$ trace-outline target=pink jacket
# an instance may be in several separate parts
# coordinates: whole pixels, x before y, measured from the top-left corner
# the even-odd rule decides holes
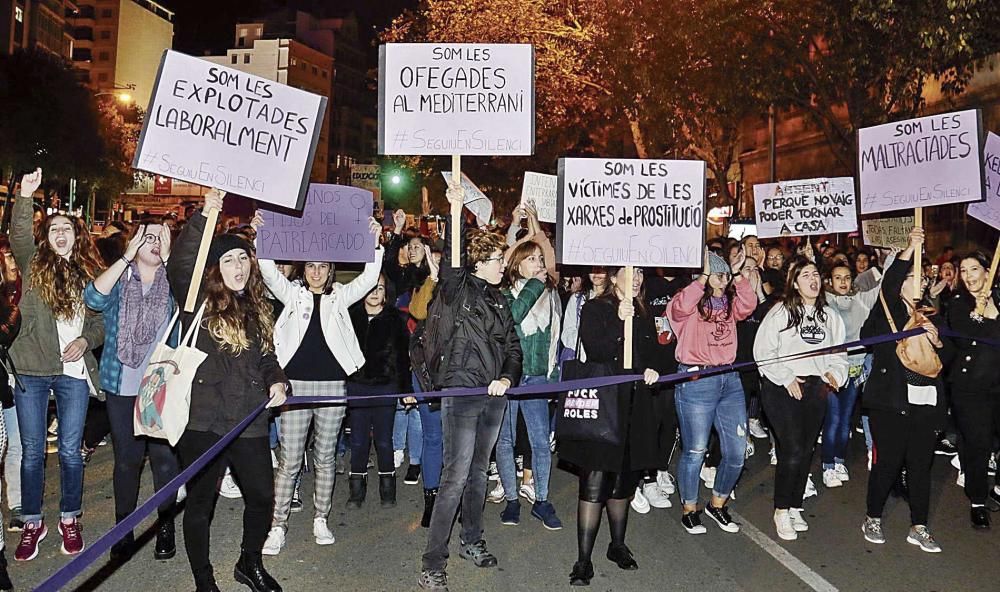
[[[682,364],[702,366],[717,366],[734,363],[737,351],[737,341],[736,322],[748,318],[757,306],[757,297],[746,279],[740,279],[736,284],[736,296],[732,308],[732,314],[726,319],[725,310],[714,311],[710,320],[704,320],[698,310],[697,305],[704,293],[705,286],[697,281],[687,286],[672,300],[667,312],[669,322],[678,340],[676,358]]]

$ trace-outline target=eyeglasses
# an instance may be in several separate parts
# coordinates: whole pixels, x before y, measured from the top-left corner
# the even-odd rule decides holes
[[[483,260],[483,263],[487,263],[495,261],[503,261],[504,257],[501,255],[502,256],[495,257],[491,257]]]

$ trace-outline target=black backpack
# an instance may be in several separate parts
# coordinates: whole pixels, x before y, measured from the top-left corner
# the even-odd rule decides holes
[[[451,349],[446,347],[454,333],[457,320],[453,315],[453,308],[447,305],[439,290],[432,298],[426,319],[420,321],[410,338],[409,350],[411,365],[422,392],[437,391],[442,371],[447,368],[447,359]]]

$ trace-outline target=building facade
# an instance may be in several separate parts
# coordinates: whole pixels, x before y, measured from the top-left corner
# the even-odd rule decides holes
[[[0,54],[10,54],[17,50],[37,48],[70,59],[74,48],[74,30],[71,23],[72,17],[78,10],[76,2],[69,0],[0,0]]]

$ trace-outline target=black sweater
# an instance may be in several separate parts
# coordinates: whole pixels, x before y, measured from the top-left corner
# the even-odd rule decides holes
[[[360,346],[365,358],[365,364],[348,379],[348,394],[361,396],[378,393],[408,393],[412,391],[408,352],[409,336],[397,310],[393,306],[386,305],[380,314],[370,318],[362,301],[351,307],[349,311],[352,324]],[[372,405],[395,405],[395,398],[379,398],[372,401]],[[367,406],[368,402],[351,400],[348,406]]]

